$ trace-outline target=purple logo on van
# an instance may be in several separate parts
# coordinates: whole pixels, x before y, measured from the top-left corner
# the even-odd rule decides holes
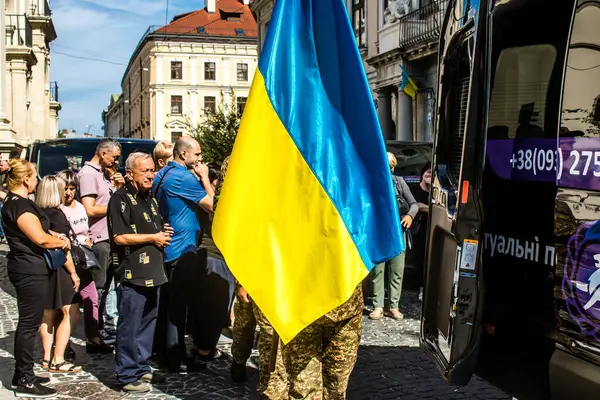
[[[582,225],[568,241],[567,254],[562,285],[562,290],[566,303],[567,311],[579,326],[582,332],[600,341],[600,220],[592,224]]]

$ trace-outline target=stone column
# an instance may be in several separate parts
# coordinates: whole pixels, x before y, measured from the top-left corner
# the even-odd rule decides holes
[[[198,69],[197,62],[197,57],[195,56],[191,56],[189,57],[190,61],[190,69],[189,67],[190,73],[190,84],[194,86],[196,86],[198,81],[197,78],[197,67]],[[184,66],[183,72],[185,75],[186,71]],[[187,77],[184,76],[184,80],[187,80]]]
[[[29,105],[27,101],[26,91],[27,83],[27,62],[23,59],[13,59],[9,64],[12,94],[12,114],[13,118],[12,125],[18,139],[25,141],[29,139],[27,135],[27,129],[28,109]]]
[[[377,109],[382,132],[384,140],[391,140],[395,139],[395,135],[393,126],[391,98],[391,92],[387,89],[382,89],[377,92]]]
[[[156,89],[155,92],[156,115],[155,116],[156,125],[155,132],[155,140],[159,141],[164,140],[170,141],[170,137],[165,137],[164,130],[165,132],[164,121],[164,110],[163,112],[164,101],[163,97],[164,91],[161,89]]]
[[[196,125],[198,121],[199,111],[198,113],[199,105],[198,94],[198,90],[192,89],[188,90],[188,91],[190,102],[190,121],[193,127],[196,127]]]
[[[398,89],[397,102],[397,129],[396,136],[397,140],[408,141],[413,141],[413,99],[402,90]]]
[[[8,125],[9,123],[7,116],[6,104],[8,93],[6,82],[6,49],[5,6],[5,0],[0,0],[0,131],[3,130],[1,125]]]
[[[156,71],[156,84],[159,85],[163,84],[164,80],[163,63],[163,57],[159,55],[157,55],[155,59]],[[185,69],[183,73],[185,74]]]

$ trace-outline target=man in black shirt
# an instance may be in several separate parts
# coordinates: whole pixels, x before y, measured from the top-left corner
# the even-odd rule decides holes
[[[112,195],[108,205],[108,224],[114,263],[118,265],[115,270],[115,278],[118,285],[117,291],[119,316],[117,331],[115,364],[117,379],[123,386],[123,391],[134,392],[146,392],[151,390],[149,383],[158,381],[158,377],[154,376],[147,361],[151,355],[154,333],[156,324],[159,287],[167,281],[163,264],[163,250],[170,244],[172,229],[163,224],[158,205],[150,193],[154,178],[154,162],[149,154],[136,152],[129,155],[126,162],[127,182],[125,186]]]

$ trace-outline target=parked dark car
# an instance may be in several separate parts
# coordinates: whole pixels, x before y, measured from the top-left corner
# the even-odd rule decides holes
[[[96,138],[83,138],[53,139],[35,142],[28,148],[26,157],[29,161],[37,164],[40,178],[45,176],[54,174],[67,168],[76,172],[82,167],[85,161],[91,160],[95,153],[95,150],[102,137]],[[119,163],[119,171],[124,174],[124,167],[125,161],[130,153],[137,151],[152,154],[156,142],[152,140],[115,138],[122,146],[122,154]]]

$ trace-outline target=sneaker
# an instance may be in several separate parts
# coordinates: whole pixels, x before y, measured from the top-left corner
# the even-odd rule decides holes
[[[35,380],[34,382],[41,384],[47,384],[50,382],[50,378],[46,377],[39,376],[35,376]],[[11,390],[16,390],[18,384],[17,380],[14,380],[14,378],[11,384]]]
[[[140,379],[142,381],[153,384],[160,384],[165,382],[167,378],[163,375],[156,372],[151,372],[143,375]]]
[[[149,383],[143,382],[138,380],[138,381],[127,384],[123,386],[123,391],[127,392],[136,393],[145,393],[151,391],[151,387]]]
[[[233,382],[242,383],[246,381],[246,365],[244,364],[237,363],[233,362],[231,366],[231,374]]]
[[[101,340],[106,344],[111,345],[116,343],[116,335],[115,333],[104,330],[102,331],[101,332]]]
[[[114,348],[101,340],[100,343],[96,343],[91,341],[87,341],[86,344],[86,353],[91,354],[111,354],[114,352]]]
[[[16,386],[14,390],[16,397],[37,398],[49,398],[57,396],[57,391],[54,389],[46,387],[37,382],[26,384],[21,381]]]
[[[373,320],[378,320],[382,318],[383,314],[383,309],[381,308],[376,308],[369,314],[369,318]]]

